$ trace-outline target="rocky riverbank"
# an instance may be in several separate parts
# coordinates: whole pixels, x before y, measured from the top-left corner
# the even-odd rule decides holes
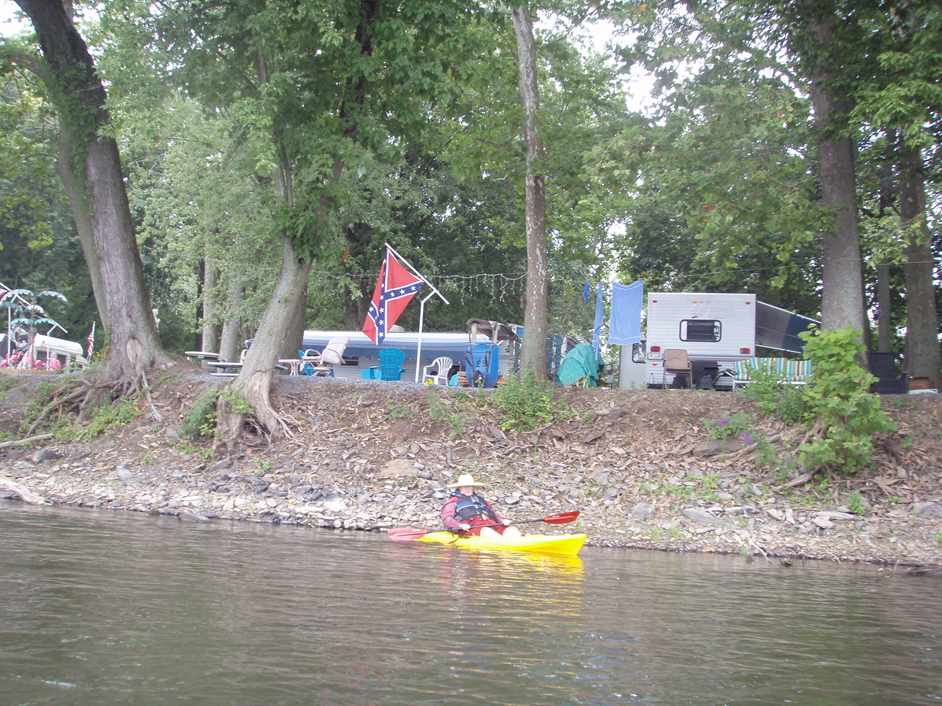
[[[163,419],[157,424],[143,414],[88,441],[66,433],[29,447],[0,445],[0,497],[109,509],[173,515],[192,522],[222,518],[371,531],[401,525],[436,527],[448,484],[461,472],[471,472],[489,483],[485,494],[510,518],[524,519],[569,509],[582,510],[579,526],[594,545],[942,566],[942,401],[937,397],[886,397],[883,404],[899,426],[897,433],[879,440],[875,467],[852,478],[826,477],[789,488],[796,476],[787,451],[774,445],[782,429],[759,415],[741,395],[696,391],[568,391],[560,403],[572,411],[569,418],[525,434],[501,430],[497,413],[484,396],[377,383],[280,378],[275,401],[292,426],[291,439],[247,449],[234,458],[214,459],[210,444],[180,437],[182,419],[201,391],[216,383],[182,368],[163,375],[153,400]],[[0,434],[11,440],[37,388],[33,379],[8,379],[0,390]],[[733,435],[716,433],[733,420],[742,430]]]

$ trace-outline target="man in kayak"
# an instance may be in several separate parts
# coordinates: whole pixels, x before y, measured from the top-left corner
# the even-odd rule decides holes
[[[457,482],[447,486],[455,489],[441,510],[441,517],[445,528],[457,533],[479,535],[493,541],[520,539],[521,535],[520,531],[511,525],[510,521],[502,518],[482,496],[476,493],[476,489],[484,486],[476,481],[471,474],[461,474]]]

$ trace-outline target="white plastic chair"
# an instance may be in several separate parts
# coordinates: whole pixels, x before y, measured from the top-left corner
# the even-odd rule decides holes
[[[453,365],[453,359],[444,356],[435,359],[432,363],[423,367],[423,384],[431,380],[432,384],[448,385],[448,374]],[[432,374],[430,370],[436,371]]]

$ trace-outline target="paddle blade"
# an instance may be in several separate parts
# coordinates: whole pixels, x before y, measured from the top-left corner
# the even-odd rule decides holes
[[[547,516],[541,519],[543,522],[549,524],[566,524],[574,521],[579,517],[580,513],[579,511],[570,511],[561,513],[553,515]]]
[[[390,528],[387,533],[387,537],[392,541],[401,542],[407,542],[416,540],[429,533],[429,530],[411,527]]]

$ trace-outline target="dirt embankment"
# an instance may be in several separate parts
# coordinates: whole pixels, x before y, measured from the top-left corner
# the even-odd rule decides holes
[[[25,490],[55,503],[176,515],[190,521],[225,518],[352,529],[378,529],[401,525],[436,527],[448,484],[461,472],[470,472],[489,483],[484,494],[511,518],[524,519],[569,509],[581,509],[580,525],[594,545],[639,547],[941,566],[942,558],[942,401],[937,397],[883,397],[883,402],[899,431],[878,441],[874,467],[853,477],[821,477],[797,487],[786,487],[797,473],[787,451],[774,444],[783,427],[762,418],[740,394],[691,391],[566,391],[561,402],[573,411],[569,418],[528,433],[501,431],[498,414],[483,396],[392,384],[280,378],[275,403],[292,423],[293,437],[271,446],[248,447],[237,458],[213,459],[209,443],[180,438],[181,421],[200,392],[215,383],[183,366],[162,376],[153,400],[164,420],[157,424],[144,414],[89,441],[47,439],[31,447],[0,447],[0,498]],[[12,439],[37,387],[34,377],[0,387],[0,441]],[[732,417],[739,431],[725,440],[715,438]]]

